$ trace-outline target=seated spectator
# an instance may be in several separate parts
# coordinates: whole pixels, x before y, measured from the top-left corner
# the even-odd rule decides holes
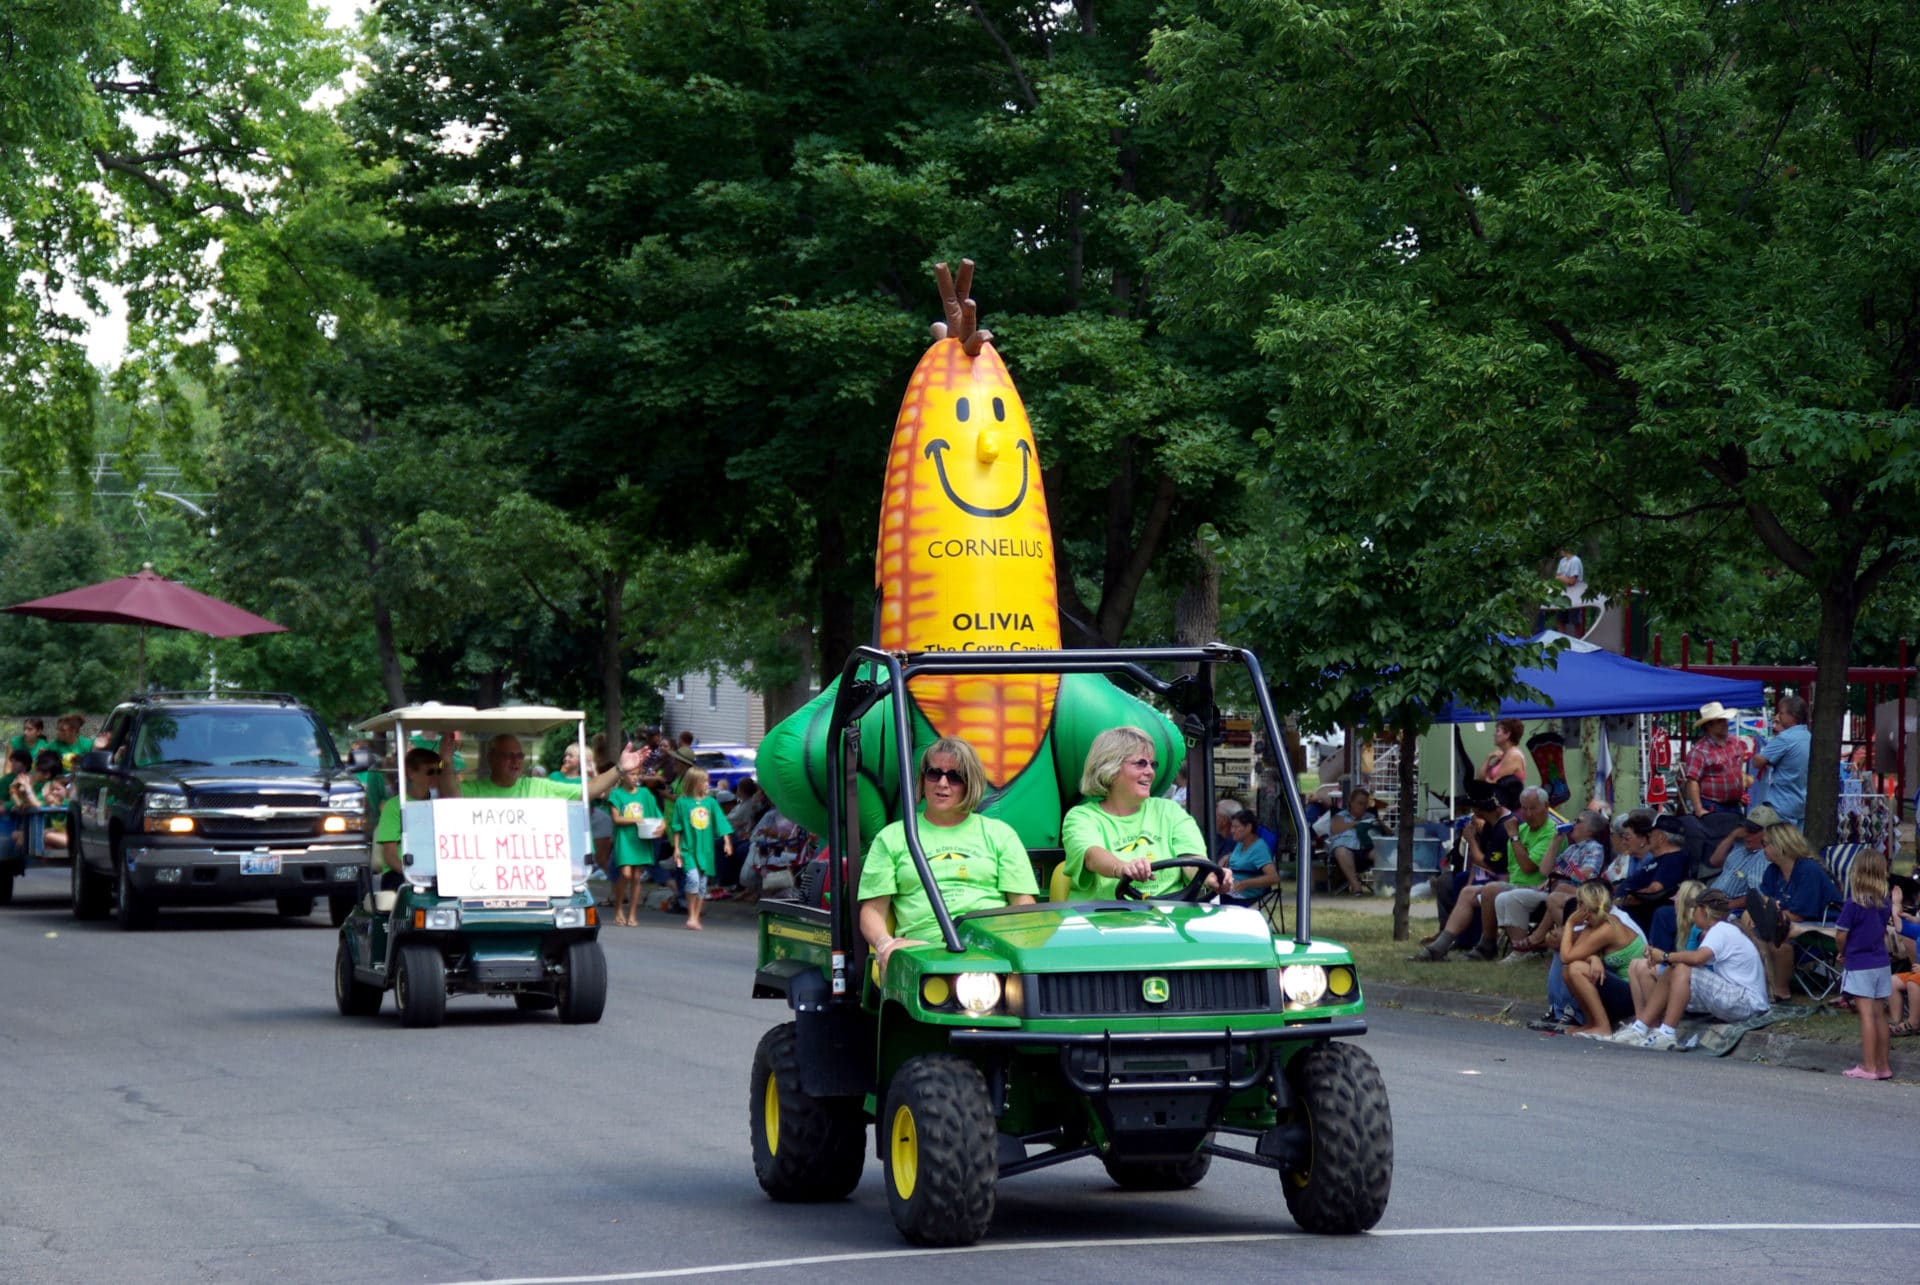
[[[1577,905],[1563,927],[1558,953],[1559,978],[1583,1022],[1569,1033],[1594,1038],[1611,1037],[1614,1021],[1633,1014],[1632,996],[1627,977],[1628,966],[1646,952],[1646,940],[1630,918],[1617,913],[1610,891],[1598,879],[1582,883],[1576,897]]]
[[[48,809],[64,806],[65,800],[64,786],[59,780],[63,769],[59,755],[49,748],[37,753],[29,773],[14,776],[9,783],[10,800],[9,811]],[[50,827],[43,831],[43,846],[64,848],[66,844],[63,830],[56,844]],[[23,824],[15,828],[14,839],[15,850],[24,850],[27,827]],[[58,802],[49,802],[49,787],[59,787],[53,791]]]
[[[1794,924],[1824,922],[1829,908],[1841,902],[1839,890],[1826,870],[1814,856],[1798,826],[1785,822],[1768,827],[1763,838],[1770,865],[1756,891],[1750,894],[1740,926],[1747,931],[1765,963],[1771,1001],[1780,1003],[1789,999],[1795,948],[1789,937]]]
[[[1671,905],[1660,908],[1669,925],[1688,924],[1686,935],[1678,944],[1678,949],[1691,950],[1698,946],[1702,936],[1701,930],[1692,924],[1692,909],[1706,890],[1706,885],[1697,880],[1685,880],[1681,884]],[[1661,970],[1645,955],[1631,963],[1628,973],[1634,1008],[1638,1009],[1650,994]],[[1674,947],[1674,939],[1670,936],[1666,945],[1659,947],[1664,950]]]
[[[1614,885],[1616,901],[1646,930],[1650,926],[1654,910],[1672,899],[1674,892],[1687,875],[1683,824],[1678,816],[1664,815],[1650,819],[1637,812],[1629,818],[1628,828],[1637,834],[1645,834],[1651,860]]]
[[[1273,855],[1267,843],[1257,832],[1257,819],[1252,811],[1243,809],[1232,818],[1231,829],[1235,845],[1226,862],[1233,876],[1232,892],[1221,896],[1222,902],[1246,906],[1255,905],[1269,892],[1279,886],[1279,876]]]
[[[1548,809],[1546,789],[1526,786],[1520,793],[1519,819],[1510,848],[1510,861],[1506,881],[1488,884],[1480,893],[1481,930],[1479,943],[1473,954],[1484,961],[1498,957],[1503,940],[1496,926],[1505,927],[1507,939],[1515,946],[1528,937],[1531,910],[1544,903],[1544,887],[1550,867],[1549,858],[1557,837],[1557,828]],[[1521,910],[1511,901],[1508,921],[1498,920],[1498,900],[1515,890],[1538,895],[1538,899]]]
[[[1729,900],[1723,892],[1710,889],[1702,894],[1692,910],[1693,924],[1703,932],[1701,943],[1693,950],[1668,952],[1652,948],[1653,963],[1666,965],[1645,1002],[1638,1006],[1634,1020],[1614,1035],[1616,1041],[1665,1051],[1677,1045],[1676,1024],[1686,1012],[1705,1013],[1720,1022],[1742,1022],[1768,1010],[1766,969],[1748,936],[1728,922]]]
[[[1345,880],[1345,891],[1352,895],[1365,895],[1366,889],[1359,879],[1360,870],[1372,868],[1373,839],[1371,833],[1378,822],[1377,809],[1369,789],[1357,786],[1347,798],[1346,806],[1330,818],[1327,851]]]
[[[1510,852],[1516,838],[1520,820],[1503,806],[1493,786],[1477,779],[1467,785],[1472,814],[1462,834],[1467,850],[1467,867],[1453,877],[1457,891],[1442,928],[1421,951],[1409,957],[1412,962],[1443,962],[1462,934],[1477,926],[1481,915],[1480,898],[1487,888],[1505,888]]]
[[[1508,961],[1553,948],[1580,885],[1598,878],[1607,861],[1605,842],[1612,825],[1604,812],[1586,811],[1577,816],[1567,836],[1555,835],[1547,857],[1551,870],[1545,882],[1537,887],[1514,886],[1496,897],[1496,920],[1510,932],[1519,927],[1525,934],[1516,940]],[[1536,908],[1542,911],[1538,925],[1527,932],[1527,926]]]
[[[8,810],[12,809],[12,784],[15,779],[28,776],[32,770],[32,755],[25,750],[13,749],[8,751],[8,770],[0,781],[0,788],[6,792]]]
[[[1771,807],[1761,804],[1751,809],[1742,821],[1740,827],[1721,841],[1707,858],[1707,866],[1718,873],[1710,886],[1729,895],[1733,912],[1744,911],[1747,894],[1758,889],[1769,866],[1765,845],[1765,833],[1768,827],[1779,823],[1779,816]]]
[[[22,732],[13,736],[8,746],[13,750],[23,750],[30,756],[36,756],[41,750],[51,748],[44,733],[44,722],[40,717],[28,716],[22,719]]]
[[[70,771],[80,755],[90,751],[94,745],[93,740],[80,734],[85,722],[85,714],[73,712],[62,716],[56,720],[56,735],[49,747],[61,756],[64,769]]]

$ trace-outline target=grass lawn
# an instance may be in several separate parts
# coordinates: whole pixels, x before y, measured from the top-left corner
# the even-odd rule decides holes
[[[1364,988],[1369,983],[1384,983],[1508,998],[1515,1001],[1509,1018],[1522,1024],[1545,1010],[1546,957],[1512,964],[1471,960],[1457,953],[1441,964],[1409,962],[1420,938],[1436,930],[1433,902],[1415,901],[1412,905],[1409,942],[1393,942],[1389,896],[1376,899],[1387,912],[1376,909],[1359,910],[1349,901],[1321,896],[1314,901],[1311,924],[1314,937],[1337,940],[1352,949]],[[1821,1041],[1858,1044],[1859,1020],[1852,1014],[1826,1008],[1806,1017],[1779,1020],[1763,1029]],[[1287,922],[1291,933],[1293,903],[1289,894]]]

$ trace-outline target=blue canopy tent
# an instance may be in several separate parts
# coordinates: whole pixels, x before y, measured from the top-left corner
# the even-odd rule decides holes
[[[1515,680],[1551,698],[1546,702],[1515,698],[1506,699],[1493,715],[1448,703],[1434,717],[1438,723],[1488,722],[1497,718],[1542,719],[1627,715],[1697,709],[1714,700],[1732,709],[1756,709],[1764,707],[1764,689],[1759,681],[1725,679],[1645,664],[1569,638],[1570,647],[1557,656],[1557,669],[1522,667],[1515,672]],[[1526,639],[1503,637],[1499,641],[1510,646],[1530,646],[1564,637],[1550,632]]]

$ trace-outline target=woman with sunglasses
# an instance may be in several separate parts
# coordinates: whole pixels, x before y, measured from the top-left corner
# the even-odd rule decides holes
[[[1038,890],[1027,849],[1010,825],[975,811],[986,789],[986,774],[973,748],[958,737],[942,737],[924,750],[919,781],[922,802],[918,830],[921,847],[950,917],[974,910],[1035,902]],[[895,821],[880,830],[865,858],[858,888],[861,932],[877,956],[882,975],[894,951],[904,946],[923,945],[938,939],[937,919],[906,844],[904,821]]]
[[[442,750],[415,746],[408,750],[403,760],[404,798],[421,802],[436,797],[459,797],[459,776],[441,758]],[[375,833],[375,871],[380,877],[379,888],[384,891],[398,890],[404,881],[399,848],[402,831],[400,795],[384,800],[378,815]],[[443,742],[447,749],[451,748],[450,742]]]
[[[1153,797],[1153,785],[1158,768],[1156,743],[1143,729],[1125,725],[1101,731],[1091,743],[1079,786],[1087,800],[1067,811],[1061,829],[1066,870],[1073,899],[1112,899],[1122,877],[1129,878],[1144,896],[1170,895],[1184,889],[1195,873],[1192,868],[1173,867],[1153,872],[1153,863],[1178,857],[1210,858],[1208,845],[1191,815],[1170,799]]]

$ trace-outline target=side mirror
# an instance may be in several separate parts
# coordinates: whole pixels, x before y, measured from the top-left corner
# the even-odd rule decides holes
[[[110,771],[111,761],[110,750],[91,750],[81,755],[78,764],[78,770],[89,773],[105,773]]]
[[[377,761],[372,751],[365,749],[355,749],[349,753],[346,759],[346,765],[349,772],[355,773],[371,770],[377,765]]]

